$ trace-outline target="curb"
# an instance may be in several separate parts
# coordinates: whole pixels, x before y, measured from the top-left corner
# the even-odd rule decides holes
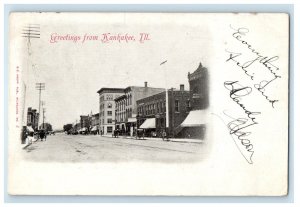
[[[168,140],[162,140],[162,138],[146,138],[142,140],[151,140],[160,141],[158,140],[164,141],[184,143],[190,143],[201,144],[205,142],[203,140],[195,141],[189,141],[177,139],[172,138]],[[118,140],[118,138],[127,139],[132,139],[136,140],[135,137],[123,136],[118,136],[120,137],[116,137]],[[109,136],[101,136],[103,137],[112,138]],[[116,138],[115,137],[111,137],[114,138]]]

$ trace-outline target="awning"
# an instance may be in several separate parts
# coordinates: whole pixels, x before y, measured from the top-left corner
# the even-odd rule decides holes
[[[156,123],[155,118],[148,118],[150,119],[146,119],[144,122],[139,128],[146,129],[152,128],[156,128]]]
[[[95,126],[90,130],[93,131],[97,131],[99,129],[97,128],[99,127]]]
[[[33,128],[31,126],[27,126],[27,130],[30,132],[34,132]]]
[[[195,111],[190,111],[188,115],[185,120],[184,120],[180,126],[183,127],[196,127],[201,125],[206,124],[207,120],[207,110],[193,110]]]
[[[130,123],[134,122],[137,122],[137,119],[135,118],[128,118],[128,122],[132,122]]]

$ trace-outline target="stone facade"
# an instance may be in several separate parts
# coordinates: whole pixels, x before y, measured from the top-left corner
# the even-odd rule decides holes
[[[112,134],[112,133],[115,129],[115,102],[114,100],[120,96],[124,95],[124,89],[122,88],[102,88],[97,92],[99,95],[99,126],[100,124],[99,130],[104,134]]]

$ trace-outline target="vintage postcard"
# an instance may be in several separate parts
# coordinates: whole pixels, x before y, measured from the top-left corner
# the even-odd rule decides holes
[[[289,47],[289,15],[282,13],[74,13],[12,12],[9,18],[9,153],[8,190],[11,195],[121,195],[250,196],[283,196],[288,194],[288,123]]]

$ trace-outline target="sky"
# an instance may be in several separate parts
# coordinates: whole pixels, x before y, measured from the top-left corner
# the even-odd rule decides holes
[[[143,86],[146,80],[149,87],[178,88],[182,83],[188,91],[189,87],[187,75],[197,69],[200,62],[207,67],[209,58],[211,35],[205,22],[200,21],[187,24],[189,16],[184,16],[173,21],[169,15],[144,15],[142,20],[140,14],[80,14],[55,14],[38,13],[27,17],[24,22],[34,22],[40,25],[40,39],[32,39],[29,46],[27,38],[23,39],[23,59],[24,65],[23,74],[26,85],[26,107],[32,107],[38,109],[38,92],[35,88],[35,83],[40,82],[45,83],[45,89],[42,93],[41,100],[45,102],[46,114],[46,122],[51,123],[54,129],[61,129],[65,123],[74,123],[82,115],[99,112],[99,96],[96,92],[103,87],[112,87]],[[133,36],[137,41],[125,42],[112,41],[108,43],[102,43],[103,33],[113,35],[124,35]],[[82,39],[77,41],[69,40],[59,40],[55,43],[54,38],[65,36],[78,36]],[[149,33],[149,40],[139,43],[140,33]],[[99,40],[87,40],[82,42],[85,35],[90,36],[97,36]],[[166,60],[165,64],[159,65]]]

